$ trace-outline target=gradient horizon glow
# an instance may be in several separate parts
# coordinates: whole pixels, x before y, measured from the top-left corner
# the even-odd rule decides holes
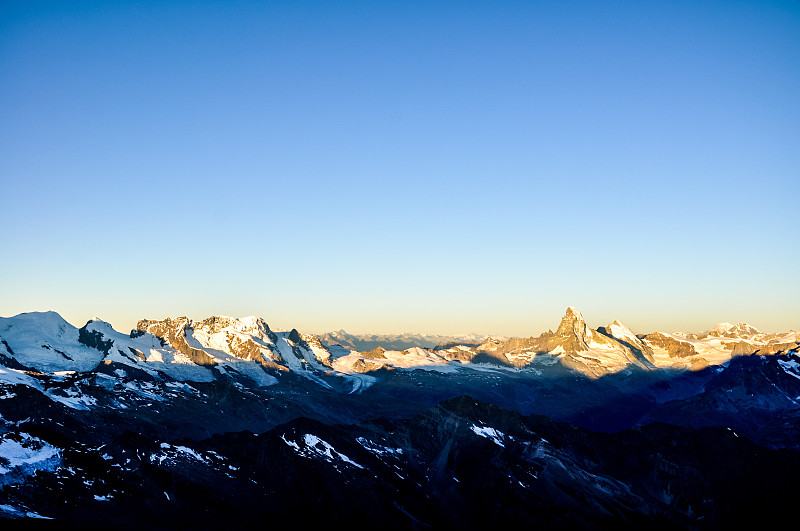
[[[556,327],[567,305],[578,307],[593,328],[620,319],[636,332],[710,329],[718,321],[745,321],[767,332],[800,328],[800,225],[796,208],[800,190],[800,4],[793,2],[230,2],[11,2],[0,3],[0,316],[54,309],[77,327],[96,315],[125,332],[141,318],[261,315],[272,326],[303,331],[474,333],[531,336]]]

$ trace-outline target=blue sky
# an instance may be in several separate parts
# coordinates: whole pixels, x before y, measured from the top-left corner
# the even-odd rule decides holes
[[[593,327],[621,318],[635,331],[708,329],[718,321],[746,321],[768,332],[800,327],[800,227],[796,210],[800,189],[800,3],[788,2],[499,2],[2,2],[0,14],[0,315],[53,309],[78,326],[96,314],[124,332],[140,318],[262,315],[272,326],[314,332],[343,328],[350,331],[471,332],[527,336],[555,327],[568,304],[578,307]]]

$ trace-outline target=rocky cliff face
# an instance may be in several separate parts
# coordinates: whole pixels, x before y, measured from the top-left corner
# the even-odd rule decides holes
[[[309,336],[307,341],[294,329],[284,338],[271,331],[268,325],[260,318],[246,318],[242,320],[223,316],[215,316],[199,321],[193,321],[183,317],[158,321],[148,320],[140,320],[137,326],[138,331],[148,333],[161,339],[164,345],[168,345],[187,356],[196,364],[212,366],[218,364],[210,352],[221,356],[229,356],[242,360],[253,361],[272,369],[287,369],[287,362],[283,357],[280,346],[280,342],[286,342],[292,352],[292,357],[305,361],[305,352],[315,351],[314,357],[324,366],[331,355],[316,337]]]
[[[753,354],[757,349],[754,345],[746,341],[738,341],[738,342],[730,344],[732,357],[738,356],[749,355]]]
[[[548,346],[553,346],[548,351],[560,346],[567,352],[571,354],[589,350],[589,344],[595,341],[594,333],[586,324],[581,313],[573,307],[569,307],[562,319],[553,337],[549,342]]]
[[[771,343],[760,347],[753,353],[762,356],[766,356],[787,353],[791,351],[797,351],[800,346],[800,342],[787,342],[785,343]]]
[[[179,317],[176,319],[167,319],[159,321],[147,320],[140,320],[137,324],[137,330],[149,333],[163,340],[164,343],[169,345],[186,356],[194,363],[201,366],[213,367],[217,362],[204,351],[200,349],[191,347],[187,341],[187,329],[190,325],[189,320],[185,317]]]
[[[695,348],[691,343],[673,338],[662,333],[657,332],[649,334],[644,337],[645,341],[668,352],[669,356],[675,358],[687,358],[699,355]]]

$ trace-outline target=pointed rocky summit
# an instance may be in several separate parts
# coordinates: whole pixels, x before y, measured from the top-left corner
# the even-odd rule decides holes
[[[565,351],[572,352],[588,350],[588,343],[592,338],[592,332],[587,326],[581,312],[575,308],[570,306],[566,311],[555,334],[556,341]]]

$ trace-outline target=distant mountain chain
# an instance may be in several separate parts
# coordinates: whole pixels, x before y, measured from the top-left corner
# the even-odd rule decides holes
[[[593,330],[578,310],[569,307],[555,330],[530,338],[459,336],[314,334],[274,330],[260,317],[142,320],[126,335],[98,318],[77,329],[53,311],[0,318],[0,523],[18,520],[26,527],[39,518],[55,518],[58,529],[243,529],[366,526],[384,529],[484,529],[488,527],[717,529],[741,525],[775,525],[795,514],[786,497],[800,471],[800,339],[795,331],[768,335],[747,324],[721,323],[702,333],[634,333],[619,320]]]
[[[393,334],[351,334],[343,330],[316,335],[326,345],[339,345],[354,351],[369,351],[378,348],[401,351],[409,348],[416,347],[431,349],[448,345],[478,345],[487,340],[488,336],[475,334],[453,335],[417,334],[413,333]]]
[[[589,327],[578,310],[569,307],[555,332],[549,331],[535,338],[489,338],[477,336],[368,335],[354,336],[341,331],[319,336],[273,330],[259,317],[232,318],[216,316],[198,322],[184,317],[160,320],[141,320],[130,334],[117,333],[108,323],[94,319],[78,330],[54,312],[26,313],[0,320],[0,357],[16,367],[47,373],[92,370],[100,364],[112,362],[134,367],[154,376],[162,374],[178,381],[209,381],[224,375],[247,379],[262,387],[276,383],[282,373],[293,372],[328,388],[357,390],[374,382],[373,372],[396,369],[437,371],[449,373],[494,368],[536,371],[556,363],[590,378],[599,378],[635,367],[643,370],[670,369],[699,369],[728,362],[733,356],[776,353],[794,348],[800,339],[797,332],[766,334],[747,324],[720,323],[705,333],[655,333],[636,335],[620,321],[595,329]]]

